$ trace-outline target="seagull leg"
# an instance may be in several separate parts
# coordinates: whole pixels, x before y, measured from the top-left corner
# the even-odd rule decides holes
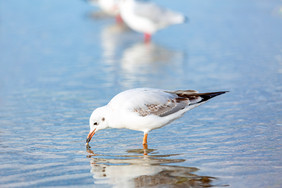
[[[147,151],[148,147],[147,141],[148,133],[144,133],[143,142],[144,155],[147,155]]]
[[[144,42],[146,43],[151,41],[151,34],[145,33],[144,36]]]
[[[116,15],[115,19],[116,17],[116,23],[120,24],[123,23],[123,20],[120,14]]]
[[[143,141],[143,145],[147,145],[147,141],[148,133],[144,133]]]

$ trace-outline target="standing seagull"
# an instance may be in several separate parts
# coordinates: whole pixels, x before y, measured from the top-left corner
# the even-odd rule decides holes
[[[108,104],[93,111],[89,120],[90,126],[90,131],[86,140],[86,145],[88,146],[91,139],[97,131],[108,128],[125,128],[144,132],[143,144],[145,149],[147,147],[147,138],[149,131],[160,128],[181,117],[186,112],[204,103],[214,97],[225,93],[227,91],[203,93],[199,93],[194,90],[188,90],[166,91],[161,89],[143,88],[137,88],[135,89],[127,90],[116,95]]]
[[[145,42],[150,41],[152,35],[157,31],[166,27],[170,25],[183,23],[186,21],[186,17],[179,13],[161,7],[153,3],[149,2],[144,2],[133,0],[120,0],[120,14],[123,20],[130,28],[134,30],[145,34]]]

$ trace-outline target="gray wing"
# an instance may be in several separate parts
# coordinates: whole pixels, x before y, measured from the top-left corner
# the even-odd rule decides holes
[[[182,98],[174,98],[176,99],[171,99],[166,102],[168,103],[162,104],[145,104],[145,107],[142,108],[140,107],[134,109],[134,112],[137,112],[140,116],[155,115],[162,117],[167,116],[174,113],[178,112],[180,110],[184,109],[190,103],[188,99]]]
[[[134,108],[134,112],[137,112],[140,116],[155,115],[162,117],[175,113],[183,109],[188,106],[190,106],[190,110],[191,109],[204,103],[208,100],[216,96],[226,93],[227,91],[214,92],[204,93],[198,93],[197,91],[193,90],[178,90],[176,91],[165,91],[166,93],[171,94],[170,98],[165,102],[160,103],[161,99],[157,102],[152,102],[141,107]]]

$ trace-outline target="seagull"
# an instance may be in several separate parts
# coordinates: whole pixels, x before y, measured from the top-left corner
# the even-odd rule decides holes
[[[90,148],[89,143],[94,134],[100,130],[108,128],[125,128],[144,132],[143,143],[144,149],[147,149],[147,141],[148,133],[152,130],[160,128],[183,116],[184,113],[206,102],[213,97],[226,93],[227,91],[200,93],[194,90],[187,90],[167,91],[162,89],[146,88],[136,88],[134,89],[126,90],[114,96],[108,104],[102,107],[95,109],[92,113],[89,120],[90,130],[86,140],[86,146]]]
[[[151,39],[151,35],[157,31],[166,27],[170,25],[183,23],[187,20],[186,17],[181,14],[167,9],[150,2],[145,2],[133,0],[120,0],[119,6],[121,16],[123,20],[130,28],[134,30],[145,34],[145,42],[149,42]]]

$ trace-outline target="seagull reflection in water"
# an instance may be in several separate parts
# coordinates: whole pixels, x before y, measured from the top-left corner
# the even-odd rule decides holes
[[[132,87],[132,83],[141,82],[148,82],[153,83],[152,77],[155,78],[162,78],[162,80],[156,80],[157,84],[160,82],[168,84],[174,79],[174,83],[179,81],[188,74],[184,72],[187,55],[183,50],[164,46],[164,45],[152,41],[149,43],[140,42],[140,36],[133,32],[126,26],[123,24],[112,24],[104,27],[101,32],[100,37],[101,35],[102,56],[103,58],[101,62],[110,67],[108,74],[110,76],[116,76],[115,80],[122,80],[121,85],[127,87]],[[178,78],[174,76],[178,74]]]
[[[135,73],[140,72],[140,68],[143,69],[149,68],[147,69],[154,72],[158,69],[162,69],[165,65],[180,67],[178,66],[182,66],[183,53],[179,51],[172,50],[152,42],[150,43],[146,43],[140,42],[131,46],[123,51],[123,53],[121,61],[123,70],[124,70],[131,73]]]
[[[122,83],[127,87],[132,87],[133,84],[137,82],[152,83],[155,85],[171,85],[181,80],[186,73],[183,72],[185,64],[185,58],[186,56],[184,52],[168,48],[164,46],[157,44],[153,42],[148,43],[138,42],[124,50],[120,61],[121,73],[125,81]],[[176,78],[175,75],[179,75]]]
[[[192,167],[188,167],[172,165],[173,164],[181,163],[185,161],[184,159],[167,159],[179,154],[162,155],[158,155],[155,149],[136,149],[127,151],[128,155],[107,155],[95,154],[92,150],[88,148],[87,151],[89,153],[91,172],[93,175],[94,183],[98,185],[110,185],[114,187],[165,187],[213,187],[212,183],[216,178],[208,176],[200,176],[195,174],[199,169]],[[150,155],[141,155],[144,153],[148,153]]]

